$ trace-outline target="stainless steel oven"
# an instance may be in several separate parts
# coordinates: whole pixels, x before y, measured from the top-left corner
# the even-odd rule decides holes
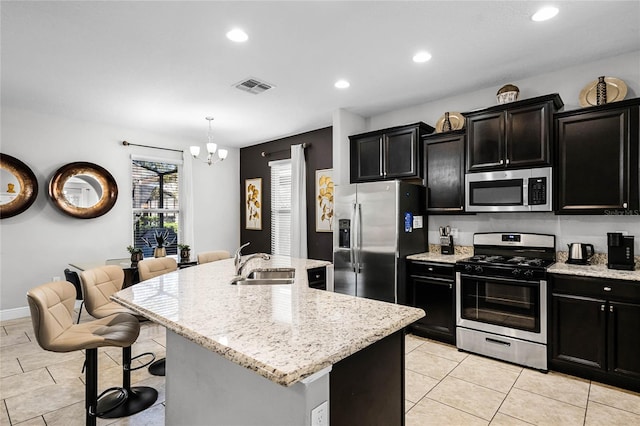
[[[456,263],[456,331],[458,348],[469,351],[542,370],[547,370],[547,291],[546,268],[555,260],[555,237],[551,235],[512,233],[483,233],[474,235],[474,256]]]

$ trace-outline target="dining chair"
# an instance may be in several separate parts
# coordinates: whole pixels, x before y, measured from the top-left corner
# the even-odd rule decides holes
[[[230,252],[222,250],[218,250],[216,251],[208,251],[197,254],[197,260],[198,264],[202,264],[220,260],[227,259],[231,257]]]
[[[177,261],[173,258],[169,257],[162,257],[158,258],[152,258],[144,259],[138,262],[138,272],[140,280],[143,281],[174,271],[178,269]]]
[[[158,393],[154,388],[142,386],[131,387],[130,377],[131,367],[131,346],[138,337],[140,329],[139,321],[132,315],[127,313],[119,313],[80,324],[74,324],[73,314],[77,291],[71,283],[64,281],[55,281],[34,288],[28,291],[27,298],[36,340],[42,349],[53,352],[85,351],[85,389],[86,425],[95,426],[97,418],[113,418],[129,416],[150,407],[157,399]],[[123,351],[123,387],[108,388],[98,396],[98,356],[97,351],[99,347],[121,347]]]

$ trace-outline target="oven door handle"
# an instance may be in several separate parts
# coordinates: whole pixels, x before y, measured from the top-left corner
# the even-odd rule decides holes
[[[511,347],[511,343],[507,341],[504,341],[497,339],[486,337],[485,340],[488,343],[496,344],[509,347],[510,345]]]
[[[516,278],[506,278],[496,277],[489,275],[484,276],[482,275],[476,275],[462,274],[461,272],[460,277],[462,279],[467,278],[481,280],[485,280],[489,279],[493,281],[508,282],[514,283],[515,282],[520,285],[523,284],[531,284],[531,286],[539,286],[540,281],[532,281]]]

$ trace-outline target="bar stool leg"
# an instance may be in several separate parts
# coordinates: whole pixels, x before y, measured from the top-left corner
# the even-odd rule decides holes
[[[86,419],[86,426],[96,426],[97,394],[97,348],[93,349],[85,349],[85,356],[86,365],[85,376],[85,397]]]
[[[127,395],[127,399],[123,404],[99,417],[104,418],[116,418],[129,416],[144,410],[153,405],[157,399],[158,393],[156,389],[150,387],[142,386],[131,387],[131,346],[123,348],[123,388]]]

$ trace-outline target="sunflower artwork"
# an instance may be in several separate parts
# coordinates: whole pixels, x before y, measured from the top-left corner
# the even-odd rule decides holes
[[[262,198],[261,189],[261,178],[257,178],[253,179],[247,179],[245,182],[245,187],[246,219],[246,229],[250,229],[261,230],[261,196]]]
[[[332,169],[316,170],[316,232],[333,232],[334,207],[334,184],[332,176]]]

